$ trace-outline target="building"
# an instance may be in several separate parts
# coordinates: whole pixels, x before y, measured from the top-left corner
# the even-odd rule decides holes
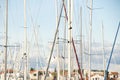
[[[38,70],[40,71],[36,70],[32,70],[31,72],[30,70],[29,77],[30,75],[30,80],[44,80],[45,74],[45,72],[41,70],[42,71]],[[46,80],[52,80],[53,78],[52,74],[49,72],[49,74],[47,76]]]

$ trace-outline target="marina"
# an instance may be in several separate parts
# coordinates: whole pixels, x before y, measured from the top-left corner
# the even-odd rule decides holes
[[[120,60],[119,56],[120,50],[120,29],[119,31],[120,25],[120,13],[119,8],[120,10],[119,0],[105,0],[107,1],[101,0],[0,0],[0,58],[0,80],[120,80]]]

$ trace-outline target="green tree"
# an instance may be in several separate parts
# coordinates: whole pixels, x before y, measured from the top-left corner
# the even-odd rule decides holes
[[[30,70],[30,71],[34,71],[35,69],[31,67]]]

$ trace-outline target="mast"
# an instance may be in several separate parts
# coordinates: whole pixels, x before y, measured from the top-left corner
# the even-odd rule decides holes
[[[105,77],[105,54],[104,41],[104,30],[103,21],[102,23],[102,44],[103,48],[102,46],[103,50],[103,65],[104,75]]]
[[[38,75],[39,70],[38,67],[38,55],[36,59],[37,65],[36,64],[37,68],[37,80],[38,80],[39,76]]]
[[[78,80],[83,80],[82,73],[79,63],[78,57],[77,54],[76,49],[73,38],[72,39],[72,43],[75,55],[78,67],[78,69],[81,79]]]
[[[40,50],[39,43],[39,37],[36,36],[40,34],[38,34],[39,32],[39,28],[36,27],[37,31],[36,29],[36,32],[34,28],[35,34],[36,38],[35,36],[36,40],[36,42],[38,47],[37,48],[38,53],[40,53],[40,52],[39,48]],[[39,80],[39,55],[37,54],[38,55],[36,59],[37,65],[36,63],[37,71],[37,80]]]
[[[68,0],[68,80],[70,80],[71,76],[71,49],[72,35],[72,10],[73,4],[72,6],[73,0]]]
[[[80,28],[80,48],[81,60],[81,71],[83,66],[82,65],[82,7],[80,7],[80,18],[81,16],[80,23],[81,23]]]
[[[64,78],[65,68],[65,55],[66,43],[66,18],[64,18],[64,39],[63,52],[63,57],[64,55],[63,61],[64,59],[63,66],[63,76]]]
[[[6,80],[7,76],[7,47],[8,41],[7,43],[8,39],[8,0],[6,0],[6,4],[5,17],[5,33],[4,31],[5,38],[4,49],[5,53],[4,60],[5,58],[4,62],[5,61],[4,74],[4,80]]]
[[[52,46],[51,52],[50,53],[50,57],[48,62],[48,66],[47,67],[45,76],[44,80],[46,80],[46,79],[48,72],[49,67],[52,55],[54,48],[56,40],[58,30],[59,26],[62,13],[63,8],[63,4],[60,11],[59,19],[58,17],[58,22],[55,34],[54,39]]]
[[[59,48],[59,29],[58,32],[57,37],[58,35],[57,40],[57,80],[60,80],[60,61]]]
[[[24,80],[27,80],[27,30],[26,17],[26,0],[24,0],[24,56],[25,60],[24,67]]]
[[[60,62],[59,58],[60,60],[59,49],[59,30],[58,28],[57,37],[57,43],[56,41],[57,45],[57,80],[60,80]],[[58,20],[58,2],[59,1],[55,0],[56,6],[56,26],[57,28]]]
[[[89,0],[91,1],[90,4],[90,25],[89,38],[89,80],[91,80],[91,49],[92,37],[92,6],[93,0]]]
[[[115,35],[114,42],[113,43],[111,52],[109,58],[108,62],[105,73],[104,80],[108,80],[108,71],[112,57],[114,49],[116,42],[119,31],[120,25],[120,21],[119,23],[116,34]]]

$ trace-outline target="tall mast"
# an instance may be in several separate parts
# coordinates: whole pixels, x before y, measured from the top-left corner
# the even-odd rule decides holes
[[[108,62],[105,73],[104,80],[108,80],[108,71],[112,57],[114,49],[116,42],[119,30],[120,26],[120,21],[119,23],[116,34],[115,35],[114,42],[113,43],[111,52],[109,58]]]
[[[59,30],[58,28],[57,39],[57,43],[56,41],[57,45],[57,80],[60,80],[60,63],[59,58],[60,60],[59,49]],[[56,6],[56,28],[58,24],[58,0],[55,0]]]
[[[93,4],[92,6],[93,0],[89,0],[91,1],[90,4],[90,25],[89,38],[89,80],[91,79],[91,49],[92,37],[92,8]]]
[[[80,28],[80,48],[81,60],[81,71],[83,66],[82,65],[82,7],[80,7],[80,18],[81,16],[80,23],[81,23]]]
[[[5,61],[4,74],[4,80],[6,80],[7,74],[6,76],[7,72],[7,47],[8,41],[7,43],[8,39],[8,0],[6,0],[6,4],[5,17],[5,32],[4,33],[5,37],[5,41],[4,46],[5,53],[4,60],[5,58],[4,62]]]
[[[103,65],[104,75],[105,77],[105,55],[104,42],[104,30],[103,21],[102,23],[102,40],[103,52]]]
[[[38,55],[36,59],[37,65],[36,64],[37,68],[37,80],[38,80],[39,76],[38,75],[39,70],[38,67],[38,57],[39,57]]]
[[[73,4],[73,0],[68,0],[68,80],[70,80],[71,76],[71,49],[72,35],[72,9],[73,5],[71,4]]]
[[[64,18],[64,22],[65,20],[64,25],[64,39],[63,52],[63,57],[64,55],[63,61],[64,59],[63,66],[63,76],[64,78],[65,68],[65,54],[66,50],[65,52],[66,46],[66,18]]]
[[[58,35],[57,40],[57,80],[60,80],[60,61],[59,48],[59,29],[58,32],[57,37]]]
[[[49,67],[52,55],[54,48],[56,40],[58,30],[59,26],[62,13],[63,8],[63,4],[60,11],[59,19],[58,17],[58,22],[55,34],[53,43],[52,48],[50,53],[50,57],[48,62],[48,66],[47,67],[45,76],[44,80],[46,80],[46,79],[48,72]]]
[[[27,80],[27,30],[26,17],[26,0],[24,0],[24,56],[25,60],[24,67],[24,80]]]

